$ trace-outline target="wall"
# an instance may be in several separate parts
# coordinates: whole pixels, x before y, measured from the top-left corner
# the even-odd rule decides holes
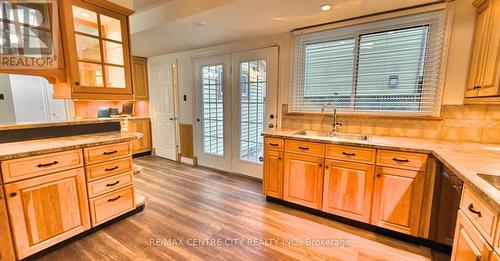
[[[134,0],[108,0],[108,1],[119,5],[129,9],[134,10]]]
[[[15,114],[13,100],[11,90],[9,75],[7,74],[0,74],[0,94],[4,94],[4,99],[0,101],[0,124],[11,124],[15,123]]]
[[[359,118],[345,117],[341,116],[340,120],[345,123],[343,130],[349,132],[384,135],[415,137],[436,138],[451,140],[460,140],[490,142],[500,142],[495,131],[499,126],[498,111],[500,107],[496,106],[463,106],[464,91],[468,70],[468,63],[471,50],[473,34],[475,9],[468,0],[457,0],[452,3],[452,23],[448,48],[449,54],[443,70],[444,76],[442,119],[425,120],[421,119],[390,119],[381,117]],[[280,107],[279,114],[281,118],[280,127],[288,128],[328,129],[331,125],[331,116],[318,114],[305,116],[301,115],[281,113],[281,108],[287,108],[291,86],[291,45],[293,37],[291,33],[258,38],[235,43],[231,43],[187,52],[151,57],[149,62],[158,63],[173,58],[178,59],[179,77],[180,123],[193,124],[194,107],[193,100],[194,79],[193,74],[193,58],[199,56],[207,56],[260,47],[266,44],[275,43],[280,46],[280,60],[279,93],[278,104],[285,105]],[[183,102],[182,95],[187,95],[188,100]],[[475,117],[472,112],[476,113]]]

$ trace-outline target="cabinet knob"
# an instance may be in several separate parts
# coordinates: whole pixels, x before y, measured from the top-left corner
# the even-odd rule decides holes
[[[75,85],[79,86],[80,84],[80,82],[75,82]]]
[[[377,174],[376,177],[379,178],[381,177],[381,174]]]
[[[16,192],[12,192],[11,194],[10,192],[10,197],[14,197],[18,195],[17,194]]]

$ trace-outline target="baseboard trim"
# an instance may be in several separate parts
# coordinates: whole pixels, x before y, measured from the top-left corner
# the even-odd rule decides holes
[[[182,157],[180,158],[180,162],[186,164],[194,166],[194,160],[190,158]]]
[[[310,208],[289,202],[274,197],[266,196],[266,200],[272,202],[318,216],[332,220],[352,226],[374,232],[378,234],[384,235],[390,237],[403,241],[415,244],[424,246],[443,253],[451,254],[452,250],[452,247],[426,239],[412,236],[390,230],[350,219],[328,213],[315,209]]]

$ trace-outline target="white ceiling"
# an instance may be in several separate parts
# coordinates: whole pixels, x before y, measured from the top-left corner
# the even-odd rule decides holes
[[[130,19],[131,26],[132,54],[147,57],[199,48],[229,42],[282,33],[298,28],[376,13],[439,1],[440,0],[203,0],[134,0],[136,12]],[[332,10],[323,13],[318,7],[325,3],[332,4]]]

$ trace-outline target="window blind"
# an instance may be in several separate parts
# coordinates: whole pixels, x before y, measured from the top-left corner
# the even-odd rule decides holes
[[[445,30],[445,10],[433,11],[335,29],[296,35],[294,41],[294,50],[293,83],[291,97],[291,110],[297,112],[318,112],[324,103],[333,102],[340,110],[356,112],[386,112],[434,115],[439,111],[441,91],[439,87],[440,68]]]

